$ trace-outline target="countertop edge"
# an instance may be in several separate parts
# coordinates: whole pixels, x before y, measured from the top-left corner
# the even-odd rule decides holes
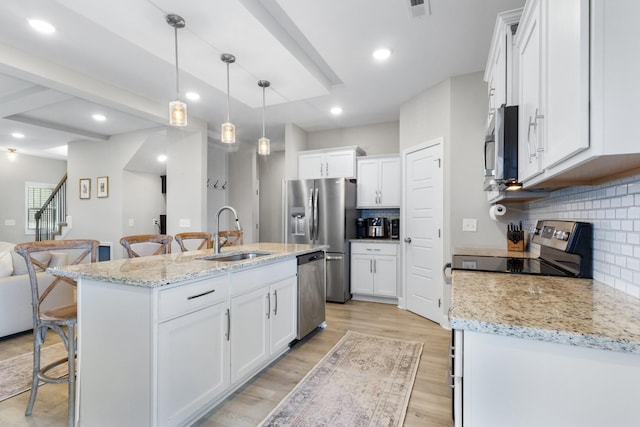
[[[603,350],[607,350],[640,355],[640,343],[631,342],[627,340],[609,338],[593,335],[588,335],[565,331],[540,329],[523,326],[518,326],[479,321],[475,320],[459,319],[454,319],[450,321],[451,329],[463,330],[524,339],[546,342]]]

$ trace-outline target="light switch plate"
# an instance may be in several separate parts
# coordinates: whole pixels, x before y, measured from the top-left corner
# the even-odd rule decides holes
[[[468,232],[476,232],[477,230],[477,219],[463,219],[463,231]]]
[[[128,221],[128,223],[129,227],[133,227],[135,226],[135,222],[133,218],[130,218]]]
[[[191,226],[190,219],[180,219],[179,222],[179,227],[186,228],[187,228]]]
[[[5,219],[5,226],[15,226],[16,224],[16,220],[14,219]]]

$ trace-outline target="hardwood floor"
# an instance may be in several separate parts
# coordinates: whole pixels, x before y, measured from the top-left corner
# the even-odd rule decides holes
[[[354,301],[343,304],[327,304],[327,328],[315,332],[270,366],[196,423],[200,427],[218,426],[227,427],[256,426],[306,374],[338,341],[349,330],[376,335],[424,342],[424,346],[404,425],[408,427],[415,426],[441,426],[451,427],[451,399],[446,374],[450,333],[435,323],[391,305]],[[33,415],[29,417],[23,416],[29,393],[24,393],[0,403],[0,426],[64,426],[66,418],[66,385],[47,384],[40,387]],[[31,335],[27,335],[0,341],[0,360],[31,350]]]

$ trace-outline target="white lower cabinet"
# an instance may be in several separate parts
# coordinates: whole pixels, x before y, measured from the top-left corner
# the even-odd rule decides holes
[[[464,426],[484,427],[541,426],[588,427],[638,425],[637,397],[640,390],[640,365],[637,354],[598,349],[476,332],[464,331],[464,348],[461,355],[456,347],[456,357],[463,356],[462,370],[456,372],[456,377],[462,376],[462,414]]]
[[[264,286],[248,293],[231,298],[231,313],[232,318],[231,331],[232,336],[231,353],[231,381],[235,383],[262,365],[269,355],[268,332],[267,305],[266,300],[268,296]]]
[[[397,244],[393,243],[365,243],[355,242],[351,244],[351,294],[360,295],[391,298],[397,298]]]
[[[275,271],[264,271],[260,268],[245,272],[238,273],[236,278],[240,289],[232,289],[231,306],[231,383],[236,383],[264,366],[265,362],[287,349],[289,343],[297,336],[297,276],[284,277]],[[296,274],[295,262],[291,273]],[[243,292],[243,287],[251,290]]]
[[[158,416],[161,425],[179,425],[189,418],[193,412],[214,399],[230,386],[229,343],[227,337],[228,315],[228,301],[221,302],[160,325],[158,333]]]
[[[295,258],[207,278],[155,288],[108,283],[82,278],[78,286],[79,324],[78,426],[171,426],[191,424],[287,350],[289,343],[297,336],[297,264]]]

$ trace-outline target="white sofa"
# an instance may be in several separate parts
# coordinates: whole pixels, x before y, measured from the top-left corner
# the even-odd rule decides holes
[[[30,284],[25,262],[23,257],[14,251],[15,243],[0,242],[0,338],[5,336],[32,329],[33,321]],[[42,307],[53,307],[73,303],[75,297],[73,287],[66,284],[59,284],[47,298]],[[50,267],[59,266],[68,264],[68,254],[43,252],[35,255],[41,260],[48,263]],[[37,272],[39,285],[41,292],[51,283],[54,277],[44,272]]]

